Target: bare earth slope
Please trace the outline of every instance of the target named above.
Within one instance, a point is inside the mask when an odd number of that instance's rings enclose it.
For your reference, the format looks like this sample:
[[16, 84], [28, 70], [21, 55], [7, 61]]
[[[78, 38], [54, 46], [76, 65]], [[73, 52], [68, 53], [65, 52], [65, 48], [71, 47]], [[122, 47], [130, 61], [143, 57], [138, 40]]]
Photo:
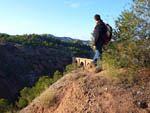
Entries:
[[[103, 72], [96, 74], [95, 74], [91, 72], [81, 70], [77, 70], [73, 72], [66, 75], [54, 84], [49, 88], [41, 95], [37, 98], [28, 106], [19, 112], [20, 113], [150, 113], [149, 107], [150, 97], [150, 89], [148, 85], [145, 85], [148, 83], [144, 83], [141, 85], [133, 85], [133, 86], [129, 84], [115, 84], [105, 79], [104, 80]], [[146, 75], [148, 81], [144, 82], [149, 82], [150, 75], [148, 74]]]

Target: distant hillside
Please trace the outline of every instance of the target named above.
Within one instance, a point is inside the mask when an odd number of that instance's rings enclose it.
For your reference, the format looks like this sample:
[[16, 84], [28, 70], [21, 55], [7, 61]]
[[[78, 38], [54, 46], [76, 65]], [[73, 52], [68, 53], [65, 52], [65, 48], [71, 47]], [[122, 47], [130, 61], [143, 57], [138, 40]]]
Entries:
[[[81, 41], [69, 38], [57, 38], [51, 35], [44, 34], [42, 35], [32, 34], [26, 35], [28, 34], [22, 35], [12, 35], [4, 34], [0, 34], [0, 40], [7, 42], [11, 42], [21, 44], [26, 46], [39, 47], [46, 47], [50, 48], [59, 49], [65, 51], [66, 51], [72, 55], [73, 56], [79, 57], [92, 58], [93, 56], [93, 52], [90, 46], [87, 44], [81, 43], [84, 41]], [[63, 39], [65, 40], [62, 40]]]
[[88, 41], [78, 39], [74, 39], [70, 37], [58, 37], [50, 34], [46, 34], [49, 36], [55, 39], [58, 39], [63, 41], [70, 42], [78, 41], [86, 45], [89, 45], [90, 47], [91, 43], [90, 40], [86, 40]]
[[53, 74], [56, 70], [63, 71], [64, 67], [72, 62], [72, 58], [69, 53], [57, 49], [38, 47], [40, 48], [36, 48], [24, 46], [20, 44], [12, 43], [8, 43], [1, 41], [0, 42], [0, 87], [0, 91], [2, 91], [0, 94], [0, 98], [5, 98], [9, 100], [10, 101], [14, 100], [18, 95], [19, 91], [26, 86], [30, 87], [31, 86], [35, 84], [35, 83], [41, 76], [46, 75], [50, 76], [51, 78], [53, 75]]
[[[91, 41], [89, 40], [84, 40], [76, 39], [69, 37], [61, 37], [55, 36], [51, 34], [42, 34], [39, 36], [45, 36], [49, 37], [63, 41], [68, 42], [73, 42], [77, 41], [86, 45], [90, 46], [91, 45]], [[9, 34], [1, 33], [0, 34], [0, 35], [5, 34], [3, 35], [7, 35]], [[9, 35], [12, 36], [17, 36], [15, 35]]]
[[3, 91], [0, 95], [0, 98], [5, 98], [9, 100], [10, 101], [14, 100], [18, 95], [20, 90], [26, 86], [31, 86], [42, 76], [47, 75], [51, 77], [53, 76], [53, 74], [56, 70], [63, 71], [64, 67], [69, 64], [72, 63], [72, 57], [74, 56], [91, 58], [93, 56], [93, 52], [91, 48], [91, 47], [77, 41], [78, 42], [68, 42], [55, 39], [50, 36], [46, 35], [38, 35], [34, 34], [30, 35], [18, 35], [14, 36], [6, 34], [0, 34], [0, 80], [1, 84], [0, 86], [0, 90]]

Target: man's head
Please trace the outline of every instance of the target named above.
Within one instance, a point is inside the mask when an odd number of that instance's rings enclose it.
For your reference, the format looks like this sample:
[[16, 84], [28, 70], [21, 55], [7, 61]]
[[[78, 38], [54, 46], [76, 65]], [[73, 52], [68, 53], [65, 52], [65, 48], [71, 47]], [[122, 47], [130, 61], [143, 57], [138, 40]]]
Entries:
[[96, 14], [94, 17], [94, 18], [96, 22], [97, 23], [101, 21], [100, 15]]

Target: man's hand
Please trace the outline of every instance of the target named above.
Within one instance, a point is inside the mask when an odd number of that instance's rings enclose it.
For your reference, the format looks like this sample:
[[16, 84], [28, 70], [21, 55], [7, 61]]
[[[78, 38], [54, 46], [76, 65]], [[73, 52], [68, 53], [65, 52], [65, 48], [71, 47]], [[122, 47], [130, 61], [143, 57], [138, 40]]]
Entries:
[[96, 50], [96, 46], [93, 46], [93, 49]]

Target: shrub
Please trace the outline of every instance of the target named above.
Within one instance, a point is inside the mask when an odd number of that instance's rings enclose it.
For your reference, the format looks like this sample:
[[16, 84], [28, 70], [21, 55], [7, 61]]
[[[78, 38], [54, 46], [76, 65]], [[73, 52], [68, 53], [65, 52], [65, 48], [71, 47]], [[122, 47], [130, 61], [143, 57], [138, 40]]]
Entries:
[[134, 78], [140, 68], [146, 67], [150, 66], [150, 49], [149, 45], [150, 41], [148, 40], [134, 40], [130, 41], [114, 42], [109, 44], [105, 47], [105, 51], [104, 51], [101, 63], [102, 63], [104, 69], [105, 69], [111, 74], [108, 74], [110, 79], [123, 79], [123, 76], [120, 76], [117, 71], [120, 69], [124, 69], [127, 70], [129, 76], [124, 76], [124, 78], [128, 81], [133, 81]]
[[23, 108], [29, 104], [30, 103], [31, 103], [34, 98], [38, 96], [47, 88], [52, 84], [52, 82], [51, 78], [48, 77], [48, 76], [44, 76], [40, 78], [35, 85], [36, 86], [31, 87], [33, 88], [29, 88], [25, 87], [22, 91], [21, 89], [20, 96], [18, 102], [16, 102], [16, 104], [19, 109]]
[[18, 108], [22, 108], [28, 105], [32, 100], [31, 96], [33, 96], [32, 91], [32, 89], [30, 88], [25, 87], [22, 91], [21, 89], [19, 100], [20, 101], [16, 102], [16, 104]]
[[45, 91], [40, 99], [41, 99], [40, 102], [42, 105], [49, 107], [52, 105], [56, 98], [55, 95], [55, 91], [53, 90], [49, 90]]
[[53, 82], [55, 82], [62, 77], [62, 74], [57, 70], [54, 74], [53, 78]]
[[0, 113], [4, 113], [10, 110], [11, 108], [11, 106], [9, 105], [7, 100], [5, 99], [0, 99]]
[[18, 102], [16, 102], [17, 107], [21, 109], [22, 108], [23, 108], [28, 105], [28, 103], [27, 99], [25, 99], [21, 97], [20, 97]]
[[31, 88], [25, 87], [22, 91], [21, 89], [20, 96], [17, 101], [16, 104], [19, 109], [21, 109], [25, 107], [32, 102], [32, 100], [36, 98], [38, 96], [51, 85], [55, 82], [62, 77], [62, 74], [57, 70], [54, 74], [53, 78], [47, 77], [49, 76], [44, 76], [40, 78], [39, 79], [35, 85], [36, 86], [34, 86]]
[[71, 64], [66, 66], [64, 74], [68, 73], [79, 68], [79, 66], [75, 63]]

